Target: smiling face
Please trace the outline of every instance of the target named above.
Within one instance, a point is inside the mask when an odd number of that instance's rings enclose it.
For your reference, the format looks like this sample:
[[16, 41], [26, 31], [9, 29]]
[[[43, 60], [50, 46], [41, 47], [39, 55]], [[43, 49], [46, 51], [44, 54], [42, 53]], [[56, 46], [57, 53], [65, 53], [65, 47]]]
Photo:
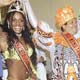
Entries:
[[16, 12], [13, 16], [13, 17], [11, 21], [11, 27], [13, 31], [17, 34], [20, 34], [22, 32], [24, 25], [24, 21], [23, 17], [21, 13]]

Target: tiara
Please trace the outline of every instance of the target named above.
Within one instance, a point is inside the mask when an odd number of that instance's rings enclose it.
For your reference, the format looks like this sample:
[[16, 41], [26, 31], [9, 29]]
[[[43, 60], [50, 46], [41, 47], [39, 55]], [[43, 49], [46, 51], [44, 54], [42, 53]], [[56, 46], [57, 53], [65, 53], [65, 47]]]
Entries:
[[21, 13], [24, 14], [23, 6], [19, 0], [18, 0], [14, 2], [10, 5], [8, 12], [8, 13], [16, 11]]

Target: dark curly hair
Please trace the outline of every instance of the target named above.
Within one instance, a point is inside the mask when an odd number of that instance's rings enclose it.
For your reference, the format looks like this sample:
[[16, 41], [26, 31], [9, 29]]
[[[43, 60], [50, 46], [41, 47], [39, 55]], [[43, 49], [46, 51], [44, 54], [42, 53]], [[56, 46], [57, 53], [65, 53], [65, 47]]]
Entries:
[[[22, 35], [25, 42], [26, 43], [27, 43], [32, 47], [33, 51], [33, 53], [31, 57], [30, 58], [32, 62], [33, 65], [36, 66], [36, 60], [37, 62], [36, 57], [35, 48], [31, 38], [31, 36], [28, 28], [27, 25], [26, 17], [21, 13], [20, 13], [23, 17], [24, 21], [24, 25], [25, 29], [23, 30], [22, 31]], [[17, 11], [9, 13], [8, 13], [5, 19], [4, 24], [4, 28], [6, 32], [7, 32], [9, 36], [8, 37], [8, 44], [10, 49], [13, 45], [12, 46], [12, 41], [14, 44], [14, 39], [18, 40], [18, 38], [15, 34], [13, 30], [10, 28], [8, 28], [8, 21], [11, 17], [12, 19], [10, 20], [12, 20], [14, 15], [16, 12]], [[18, 13], [19, 13], [19, 12], [18, 11]]]

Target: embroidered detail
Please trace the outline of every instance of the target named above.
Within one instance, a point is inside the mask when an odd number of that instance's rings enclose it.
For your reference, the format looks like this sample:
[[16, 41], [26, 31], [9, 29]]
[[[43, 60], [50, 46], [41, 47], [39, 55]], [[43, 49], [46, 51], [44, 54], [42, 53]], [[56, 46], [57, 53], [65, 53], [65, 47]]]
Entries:
[[38, 34], [39, 34], [44, 37], [48, 38], [52, 37], [51, 33], [53, 32], [47, 33], [45, 32], [38, 27], [37, 30]]

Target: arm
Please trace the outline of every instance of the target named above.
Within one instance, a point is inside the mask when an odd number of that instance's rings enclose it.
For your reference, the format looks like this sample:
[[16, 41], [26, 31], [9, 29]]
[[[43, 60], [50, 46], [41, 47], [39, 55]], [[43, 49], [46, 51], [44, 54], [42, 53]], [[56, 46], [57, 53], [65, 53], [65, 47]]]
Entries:
[[37, 20], [34, 14], [30, 4], [29, 1], [30, 0], [23, 0], [23, 5], [26, 5], [24, 6], [27, 14], [26, 17], [28, 14], [28, 17], [29, 21], [33, 28], [36, 28], [37, 26], [38, 21]]
[[0, 8], [11, 4], [11, 3], [15, 1], [16, 0], [0, 0]]
[[0, 38], [0, 51], [4, 51], [3, 52], [7, 50], [8, 48], [7, 40], [5, 38], [1, 37]]
[[[7, 38], [7, 34], [4, 32], [0, 32], [0, 51], [6, 51], [8, 49]], [[4, 36], [4, 37], [3, 38], [3, 36]]]

